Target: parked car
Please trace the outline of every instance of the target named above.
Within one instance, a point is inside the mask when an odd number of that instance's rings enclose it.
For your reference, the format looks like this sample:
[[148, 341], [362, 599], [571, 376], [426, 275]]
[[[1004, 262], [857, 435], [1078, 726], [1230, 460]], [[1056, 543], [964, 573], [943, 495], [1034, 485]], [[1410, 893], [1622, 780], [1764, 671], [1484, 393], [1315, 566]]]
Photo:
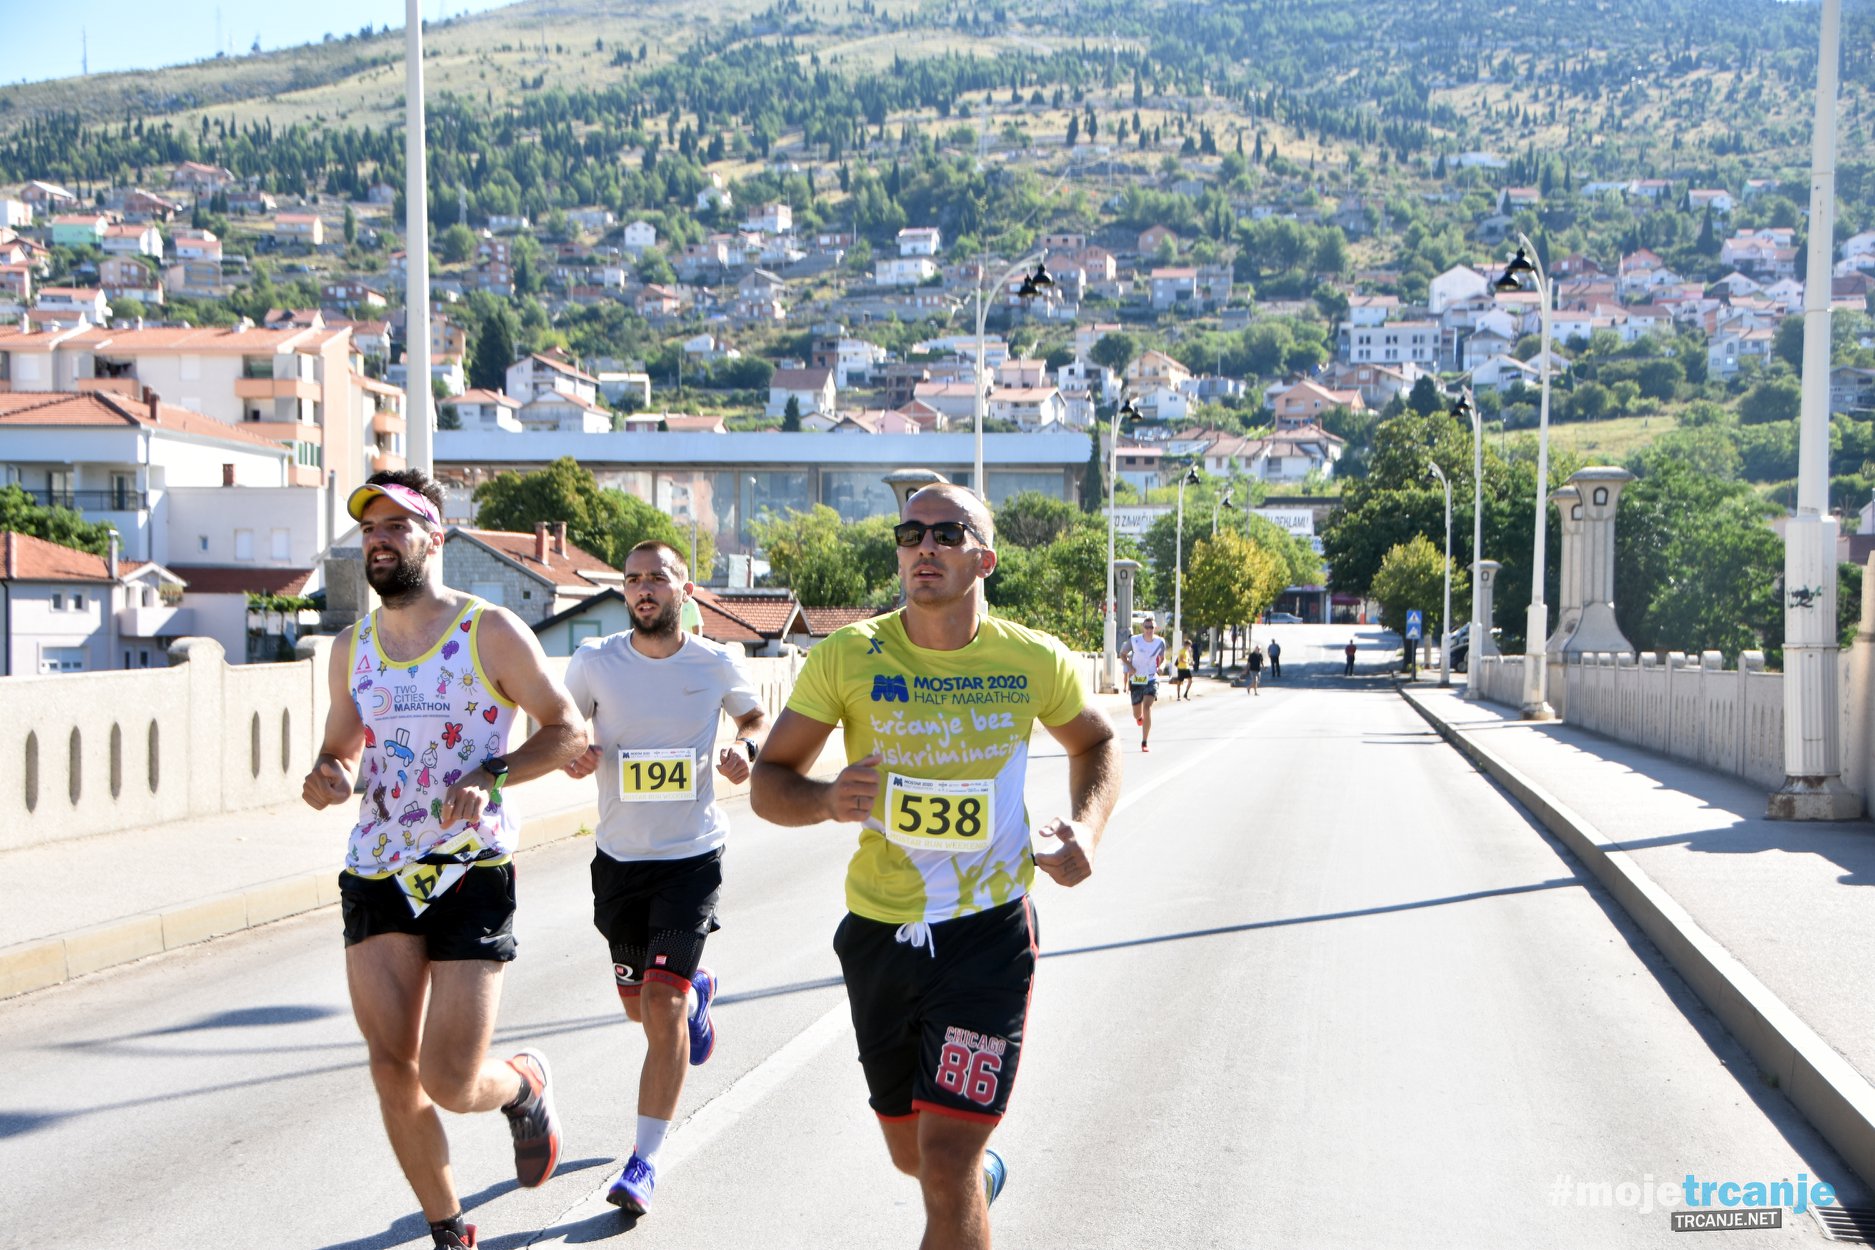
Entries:
[[1266, 612], [1264, 620], [1266, 624], [1300, 624], [1305, 623], [1302, 617], [1292, 613], [1280, 611]]
[[[1453, 632], [1451, 644], [1451, 668], [1460, 669], [1464, 667], [1468, 655], [1470, 639], [1469, 635], [1470, 623], [1466, 622]], [[1502, 632], [1501, 628], [1493, 627], [1491, 632], [1494, 636]]]

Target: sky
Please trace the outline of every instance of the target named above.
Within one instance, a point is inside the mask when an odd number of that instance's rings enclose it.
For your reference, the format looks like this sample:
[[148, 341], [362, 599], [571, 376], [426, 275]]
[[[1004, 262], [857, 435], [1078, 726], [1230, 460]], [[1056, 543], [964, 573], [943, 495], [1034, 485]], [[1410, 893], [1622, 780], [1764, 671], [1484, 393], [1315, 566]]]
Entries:
[[[153, 68], [206, 59], [215, 55], [218, 14], [222, 49], [231, 55], [248, 53], [258, 35], [263, 52], [318, 41], [328, 32], [336, 36], [370, 26], [403, 29], [406, 6], [403, 0], [321, 0], [316, 4], [278, 4], [239, 0], [70, 0], [66, 3], [35, 3], [30, 0], [0, 0], [0, 13], [5, 15], [6, 46], [0, 82], [33, 81], [79, 75], [82, 67], [81, 31], [88, 48], [91, 73]], [[515, 0], [421, 0], [422, 15], [429, 21], [501, 7]]]

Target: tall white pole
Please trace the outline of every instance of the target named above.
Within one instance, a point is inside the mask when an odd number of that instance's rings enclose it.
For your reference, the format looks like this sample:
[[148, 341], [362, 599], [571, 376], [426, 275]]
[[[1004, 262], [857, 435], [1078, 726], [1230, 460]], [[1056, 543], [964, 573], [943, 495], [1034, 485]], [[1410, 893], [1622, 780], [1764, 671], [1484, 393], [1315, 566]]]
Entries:
[[1478, 672], [1477, 658], [1480, 654], [1481, 637], [1488, 637], [1490, 625], [1480, 619], [1479, 579], [1481, 554], [1482, 468], [1482, 420], [1471, 390], [1468, 386], [1463, 392], [1469, 409], [1473, 435], [1474, 465], [1474, 521], [1470, 627], [1466, 666], [1467, 684], [1464, 698], [1474, 700], [1480, 697], [1475, 678]]
[[1177, 516], [1175, 532], [1175, 603], [1171, 648], [1174, 658], [1179, 654], [1182, 641], [1182, 530], [1185, 490], [1189, 476], [1180, 478], [1177, 502]]
[[1118, 690], [1115, 668], [1117, 652], [1117, 637], [1115, 575], [1117, 487], [1117, 441], [1121, 410], [1116, 406], [1110, 425], [1110, 445], [1108, 487], [1108, 545], [1106, 569], [1105, 607], [1103, 629], [1103, 677], [1106, 690]]
[[984, 339], [986, 322], [986, 307], [982, 265], [980, 260], [977, 273], [977, 313], [975, 331], [975, 367], [973, 407], [975, 452], [974, 457], [972, 487], [984, 502], [988, 502], [987, 484], [985, 478], [983, 431], [986, 406], [986, 392]]
[[1534, 720], [1554, 720], [1555, 714], [1547, 699], [1547, 608], [1545, 598], [1549, 431], [1551, 380], [1551, 290], [1542, 262], [1530, 240], [1520, 234], [1519, 239], [1534, 270], [1535, 287], [1540, 299], [1540, 374], [1541, 378], [1538, 457], [1535, 487], [1535, 524], [1531, 599], [1527, 615], [1522, 718]]
[[1839, 68], [1840, 0], [1822, 0], [1809, 221], [1809, 251], [1804, 294], [1804, 333], [1797, 512], [1786, 528], [1784, 725], [1785, 783], [1769, 800], [1768, 815], [1774, 819], [1851, 820], [1862, 813], [1862, 798], [1841, 781], [1835, 552], [1838, 526], [1828, 507], [1829, 375], [1831, 360], [1831, 261], [1834, 249], [1836, 121]]
[[422, 53], [421, 0], [406, 0], [406, 301], [406, 448], [409, 467], [433, 474], [433, 421], [429, 341], [430, 289], [427, 198], [427, 170]]
[[1451, 574], [1452, 491], [1450, 481], [1435, 462], [1429, 467], [1443, 489], [1445, 509], [1444, 516], [1444, 567], [1441, 633], [1440, 687], [1450, 686], [1450, 643], [1452, 630], [1450, 624]]

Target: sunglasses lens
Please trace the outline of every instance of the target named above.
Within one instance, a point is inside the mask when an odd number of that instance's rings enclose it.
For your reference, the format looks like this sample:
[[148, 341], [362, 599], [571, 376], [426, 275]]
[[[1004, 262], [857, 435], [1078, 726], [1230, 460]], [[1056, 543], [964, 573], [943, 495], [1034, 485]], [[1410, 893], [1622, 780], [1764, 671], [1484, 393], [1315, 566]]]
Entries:
[[930, 527], [933, 534], [940, 545], [954, 547], [961, 545], [967, 532], [966, 526], [958, 522], [941, 522]]
[[909, 548], [921, 545], [926, 528], [919, 522], [903, 522], [893, 527], [893, 532], [898, 546]]
[[895, 526], [893, 531], [898, 547], [913, 548], [921, 545], [927, 532], [931, 534], [940, 546], [951, 547], [960, 546], [969, 532], [968, 526], [960, 522], [949, 521], [930, 524], [914, 521], [905, 521]]

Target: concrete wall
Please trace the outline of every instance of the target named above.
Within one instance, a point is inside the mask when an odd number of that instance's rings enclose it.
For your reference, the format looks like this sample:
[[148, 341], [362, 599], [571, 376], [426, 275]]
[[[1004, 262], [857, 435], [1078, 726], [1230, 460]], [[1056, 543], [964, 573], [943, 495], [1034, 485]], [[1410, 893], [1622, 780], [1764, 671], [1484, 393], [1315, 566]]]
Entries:
[[[1709, 651], [1695, 657], [1674, 651], [1663, 661], [1655, 657], [1590, 653], [1579, 663], [1550, 662], [1548, 695], [1561, 719], [1613, 739], [1749, 780], [1774, 791], [1785, 781], [1783, 673], [1765, 671], [1762, 652], [1746, 652], [1737, 668], [1727, 670], [1720, 652]], [[1844, 783], [1866, 794], [1875, 775], [1869, 703], [1875, 688], [1875, 639], [1866, 634], [1840, 656], [1839, 671]], [[1513, 708], [1521, 705], [1524, 656], [1481, 657], [1475, 679], [1483, 699]]]
[[[172, 668], [0, 679], [0, 841], [0, 851], [226, 812], [250, 810], [299, 801], [303, 780], [322, 742], [329, 703], [327, 677], [332, 637], [303, 639], [299, 662], [230, 666], [219, 643], [203, 638], [182, 639], [170, 652]], [[798, 660], [757, 658], [746, 661], [771, 714], [784, 706], [798, 669]], [[725, 715], [718, 735], [724, 743], [731, 737], [732, 722]], [[563, 675], [566, 658], [550, 658], [549, 671]]]

